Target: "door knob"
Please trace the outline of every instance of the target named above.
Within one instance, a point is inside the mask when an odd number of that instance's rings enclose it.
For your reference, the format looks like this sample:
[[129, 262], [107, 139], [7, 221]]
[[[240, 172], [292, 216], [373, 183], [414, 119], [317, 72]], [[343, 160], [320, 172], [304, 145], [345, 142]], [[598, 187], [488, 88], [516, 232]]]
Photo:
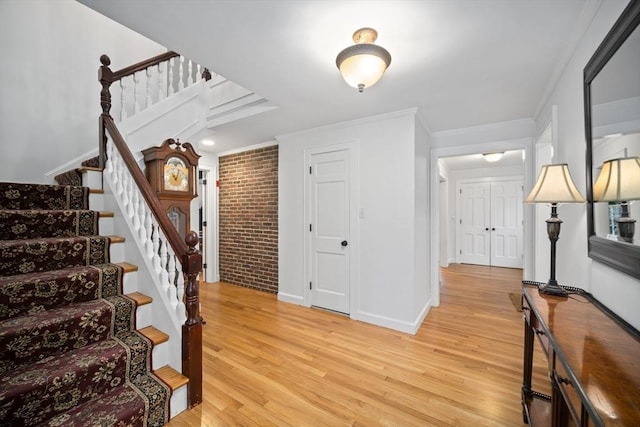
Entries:
[[342, 248], [343, 247], [346, 247], [348, 244], [349, 243], [345, 240], [344, 239], [341, 243]]
[[488, 226], [486, 229], [485, 227], [485, 231], [489, 231], [489, 230]]

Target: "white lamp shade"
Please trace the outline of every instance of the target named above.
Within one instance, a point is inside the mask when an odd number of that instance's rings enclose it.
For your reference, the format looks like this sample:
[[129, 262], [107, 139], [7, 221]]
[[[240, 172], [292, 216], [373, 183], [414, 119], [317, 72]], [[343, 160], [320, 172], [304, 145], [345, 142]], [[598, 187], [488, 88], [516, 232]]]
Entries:
[[627, 201], [640, 199], [640, 157], [628, 157], [608, 160], [603, 163], [602, 168], [593, 188], [593, 195], [594, 201]]
[[536, 183], [525, 201], [528, 203], [569, 203], [584, 202], [585, 200], [576, 187], [570, 174], [567, 164], [551, 164], [542, 166], [541, 170]]
[[387, 67], [387, 63], [380, 57], [376, 55], [368, 53], [362, 53], [351, 56], [343, 60], [339, 67], [341, 73], [345, 81], [351, 86], [357, 88], [361, 85], [366, 88], [372, 86], [381, 78]]

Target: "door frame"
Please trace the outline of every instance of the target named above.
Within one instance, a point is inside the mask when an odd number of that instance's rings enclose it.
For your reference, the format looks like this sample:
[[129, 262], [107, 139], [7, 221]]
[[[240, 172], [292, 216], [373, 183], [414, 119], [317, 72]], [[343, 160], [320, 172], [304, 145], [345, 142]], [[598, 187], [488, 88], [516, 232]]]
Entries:
[[[430, 279], [432, 302], [432, 306], [438, 307], [440, 303], [440, 278], [439, 259], [440, 231], [439, 227], [440, 215], [440, 208], [439, 169], [438, 162], [439, 158], [475, 154], [479, 154], [491, 151], [524, 150], [525, 154], [524, 171], [524, 182], [525, 190], [532, 187], [535, 179], [534, 168], [533, 138], [527, 137], [494, 142], [432, 148], [430, 158], [430, 172], [429, 176], [430, 186], [430, 224], [431, 234], [430, 251], [431, 255], [430, 264]], [[524, 247], [523, 278], [528, 279], [532, 271], [534, 251], [531, 246], [533, 231], [533, 209], [525, 205], [523, 213], [525, 226], [523, 243]]]
[[[198, 171], [203, 171], [207, 181], [207, 186], [208, 193], [205, 197], [205, 202], [203, 205], [204, 214], [207, 220], [206, 236], [204, 237], [206, 246], [206, 258], [203, 259], [203, 263], [207, 263], [206, 276], [202, 278], [207, 282], [219, 282], [218, 255], [218, 190], [216, 183], [218, 179], [217, 157], [215, 163], [209, 163], [201, 162], [198, 166]], [[192, 229], [197, 231], [197, 216], [192, 216]], [[194, 209], [194, 205], [201, 196], [199, 193], [198, 197], [192, 201], [192, 212]]]
[[349, 317], [355, 319], [357, 318], [359, 279], [358, 273], [359, 255], [359, 227], [358, 208], [359, 202], [358, 161], [359, 157], [358, 148], [358, 141], [354, 140], [341, 143], [328, 145], [305, 149], [303, 155], [304, 192], [303, 196], [304, 210], [304, 219], [303, 224], [305, 228], [304, 239], [304, 264], [303, 268], [305, 281], [303, 285], [304, 292], [303, 299], [304, 306], [311, 307], [311, 295], [308, 283], [311, 281], [312, 273], [312, 258], [311, 238], [308, 226], [311, 222], [311, 181], [309, 171], [312, 155], [347, 150], [349, 158], [349, 229], [350, 239], [349, 243], [350, 251], [349, 278]]

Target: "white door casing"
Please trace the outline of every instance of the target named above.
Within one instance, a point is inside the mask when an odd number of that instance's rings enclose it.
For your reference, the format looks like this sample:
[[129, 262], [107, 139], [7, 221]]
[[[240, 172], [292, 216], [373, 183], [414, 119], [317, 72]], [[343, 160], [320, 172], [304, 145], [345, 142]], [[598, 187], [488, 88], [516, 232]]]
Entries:
[[351, 242], [350, 218], [351, 200], [349, 179], [350, 175], [350, 153], [348, 149], [308, 153], [309, 174], [308, 185], [308, 222], [310, 239], [308, 239], [309, 267], [309, 305], [349, 314], [350, 310]]

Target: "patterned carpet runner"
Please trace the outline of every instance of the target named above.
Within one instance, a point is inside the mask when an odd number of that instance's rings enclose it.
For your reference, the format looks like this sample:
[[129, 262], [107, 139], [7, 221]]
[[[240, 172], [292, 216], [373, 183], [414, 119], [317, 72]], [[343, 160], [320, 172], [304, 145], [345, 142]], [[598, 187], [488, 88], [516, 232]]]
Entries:
[[109, 238], [98, 235], [98, 213], [88, 209], [88, 188], [65, 185], [56, 186], [8, 183], [0, 183], [0, 426], [115, 426], [162, 426], [168, 421], [170, 392], [168, 387], [150, 372], [152, 346], [148, 339], [135, 331], [135, 302], [122, 294], [122, 268], [109, 261]]

